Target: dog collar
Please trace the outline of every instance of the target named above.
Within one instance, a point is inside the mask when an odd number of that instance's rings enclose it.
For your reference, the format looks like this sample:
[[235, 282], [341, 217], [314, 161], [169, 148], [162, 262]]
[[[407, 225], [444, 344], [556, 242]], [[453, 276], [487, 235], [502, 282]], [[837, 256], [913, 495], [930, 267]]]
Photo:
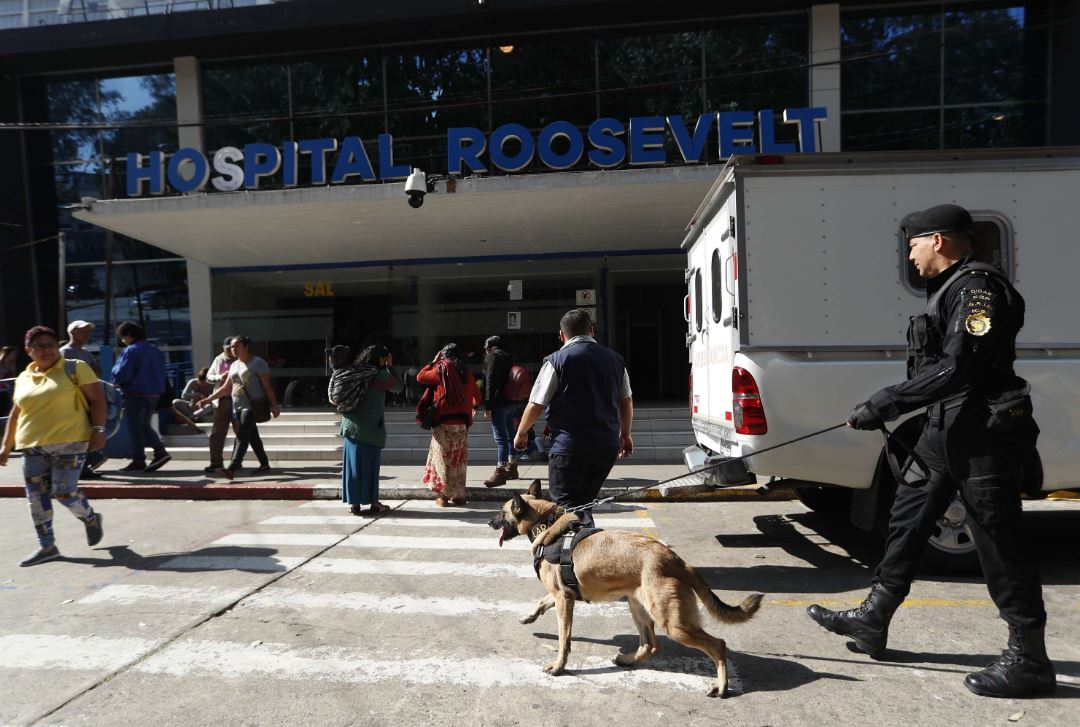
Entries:
[[528, 531], [528, 536], [530, 543], [551, 527], [554, 523], [563, 513], [560, 509], [555, 512], [543, 521], [536, 524]]

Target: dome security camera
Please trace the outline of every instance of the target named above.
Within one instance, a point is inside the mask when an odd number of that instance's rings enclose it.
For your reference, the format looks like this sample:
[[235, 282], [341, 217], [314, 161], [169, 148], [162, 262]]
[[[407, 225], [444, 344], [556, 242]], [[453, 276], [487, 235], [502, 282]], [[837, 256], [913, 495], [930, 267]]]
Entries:
[[414, 168], [408, 177], [405, 184], [405, 192], [408, 197], [408, 203], [413, 209], [422, 207], [427, 189], [426, 176], [424, 172], [418, 169]]

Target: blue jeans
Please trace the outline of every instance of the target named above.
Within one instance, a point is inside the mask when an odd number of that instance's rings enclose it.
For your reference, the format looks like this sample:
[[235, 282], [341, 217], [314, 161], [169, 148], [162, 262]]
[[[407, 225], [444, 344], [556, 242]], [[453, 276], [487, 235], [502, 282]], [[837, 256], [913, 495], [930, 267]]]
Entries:
[[79, 520], [90, 522], [96, 515], [78, 485], [78, 481], [87, 453], [53, 454], [38, 448], [23, 449], [23, 474], [31, 516], [41, 548], [49, 548], [55, 544], [53, 525], [53, 500], [60, 502]]
[[145, 462], [145, 448], [147, 444], [152, 448], [155, 456], [165, 453], [165, 448], [158, 434], [151, 425], [151, 418], [156, 408], [158, 397], [124, 396], [125, 417], [127, 421], [133, 450], [132, 461], [138, 463]]
[[497, 463], [502, 464], [507, 463], [513, 454], [513, 441], [515, 433], [513, 422], [516, 412], [516, 404], [512, 402], [508, 402], [494, 406], [490, 413], [492, 431], [497, 447]]

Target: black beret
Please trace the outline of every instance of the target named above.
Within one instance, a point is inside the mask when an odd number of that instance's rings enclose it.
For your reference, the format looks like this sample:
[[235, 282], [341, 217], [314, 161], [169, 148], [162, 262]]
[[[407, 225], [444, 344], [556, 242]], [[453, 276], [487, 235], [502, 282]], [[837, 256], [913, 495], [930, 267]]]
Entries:
[[902, 219], [900, 226], [906, 240], [935, 233], [964, 232], [973, 232], [973, 221], [969, 212], [961, 206], [950, 204], [943, 204], [921, 211], [913, 212]]

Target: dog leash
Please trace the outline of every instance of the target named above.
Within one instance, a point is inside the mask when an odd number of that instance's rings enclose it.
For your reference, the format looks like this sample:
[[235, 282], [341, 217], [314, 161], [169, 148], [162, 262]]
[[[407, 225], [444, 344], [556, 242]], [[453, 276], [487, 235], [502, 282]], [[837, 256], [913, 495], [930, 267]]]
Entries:
[[794, 438], [748, 454], [727, 458], [713, 463], [679, 476], [656, 482], [603, 498], [595, 499], [591, 502], [586, 504], [563, 509], [564, 513], [574, 513], [592, 508], [598, 505], [607, 503], [619, 498], [638, 492], [659, 487], [669, 483], [693, 477], [699, 474], [713, 470], [728, 463], [745, 459], [793, 444], [847, 426], [847, 421]]

